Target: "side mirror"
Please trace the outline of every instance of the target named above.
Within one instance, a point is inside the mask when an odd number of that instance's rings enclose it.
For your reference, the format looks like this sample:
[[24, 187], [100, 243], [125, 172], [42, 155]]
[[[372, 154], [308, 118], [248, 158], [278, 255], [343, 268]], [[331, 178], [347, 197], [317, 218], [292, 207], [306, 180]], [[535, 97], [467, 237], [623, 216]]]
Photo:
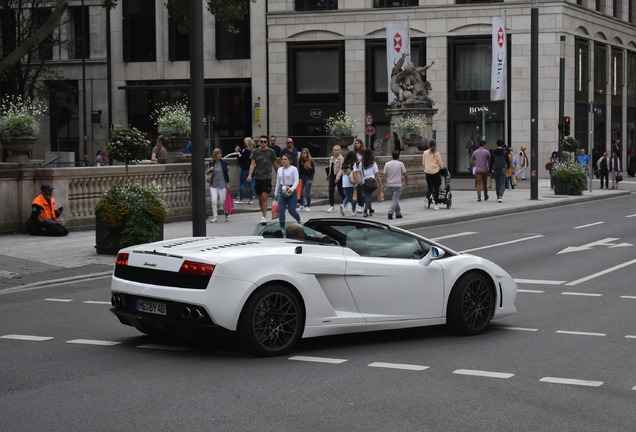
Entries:
[[432, 261], [440, 258], [444, 256], [445, 255], [445, 251], [436, 247], [432, 246], [426, 256], [419, 261], [419, 264], [425, 267], [427, 267]]

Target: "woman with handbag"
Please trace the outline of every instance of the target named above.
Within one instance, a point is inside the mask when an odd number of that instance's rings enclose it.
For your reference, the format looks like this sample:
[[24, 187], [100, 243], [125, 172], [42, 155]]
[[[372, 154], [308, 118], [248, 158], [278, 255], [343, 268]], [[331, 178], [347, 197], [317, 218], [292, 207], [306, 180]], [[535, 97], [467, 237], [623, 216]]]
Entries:
[[[218, 205], [224, 206], [226, 199], [226, 194], [228, 194], [230, 189], [229, 178], [228, 165], [226, 161], [222, 160], [222, 153], [220, 149], [215, 148], [212, 153], [212, 159], [209, 164], [208, 168], [205, 172], [207, 176], [211, 175], [210, 185], [210, 189], [212, 213], [212, 217], [209, 221], [214, 224], [218, 219]], [[225, 210], [225, 221], [229, 222], [229, 213]]]
[[375, 161], [373, 153], [370, 149], [366, 149], [361, 163], [361, 180], [365, 195], [364, 211], [363, 216], [366, 217], [370, 216], [375, 212], [372, 208], [372, 201], [373, 193], [376, 189], [381, 188], [381, 180], [377, 163]]
[[342, 203], [340, 206], [340, 215], [345, 216], [350, 203], [352, 207], [350, 215], [352, 217], [356, 215], [356, 203], [353, 199], [354, 188], [358, 185], [358, 172], [355, 171], [355, 167], [357, 159], [356, 154], [351, 151], [346, 156], [336, 177], [335, 182], [338, 183], [342, 183], [342, 187], [344, 192], [344, 198]]
[[612, 151], [610, 160], [609, 161], [609, 171], [611, 176], [612, 182], [612, 189], [617, 189], [618, 185], [620, 172], [620, 160], [617, 155], [616, 151]]
[[422, 163], [426, 177], [427, 187], [427, 193], [429, 202], [434, 201], [434, 209], [438, 211], [439, 207], [437, 200], [439, 196], [439, 189], [441, 182], [441, 174], [440, 172], [444, 167], [439, 151], [437, 151], [435, 140], [429, 140], [429, 149], [423, 152]]
[[344, 199], [344, 194], [343, 187], [341, 182], [336, 182], [336, 178], [342, 166], [344, 159], [341, 153], [341, 147], [337, 144], [333, 146], [332, 152], [332, 156], [329, 160], [326, 170], [326, 179], [328, 183], [329, 209], [327, 209], [327, 213], [331, 213], [334, 211], [335, 197], [335, 192], [336, 186], [341, 199]]
[[290, 154], [283, 154], [280, 158], [281, 166], [278, 170], [277, 175], [275, 193], [275, 199], [278, 204], [278, 214], [280, 226], [285, 230], [285, 210], [287, 209], [292, 217], [296, 220], [299, 225], [303, 222], [296, 209], [298, 198], [297, 188], [299, 183], [299, 176], [297, 168], [292, 165]]

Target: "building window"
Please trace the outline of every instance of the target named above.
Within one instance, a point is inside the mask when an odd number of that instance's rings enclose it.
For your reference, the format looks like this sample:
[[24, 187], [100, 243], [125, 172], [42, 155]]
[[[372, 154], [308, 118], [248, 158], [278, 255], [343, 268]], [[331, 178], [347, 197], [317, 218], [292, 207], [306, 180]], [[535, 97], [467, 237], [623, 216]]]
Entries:
[[295, 11], [299, 12], [304, 11], [311, 11], [332, 10], [336, 10], [338, 5], [337, 4], [337, 0], [295, 0]]
[[575, 59], [575, 100], [587, 103], [588, 99], [588, 88], [589, 66], [589, 43], [585, 40], [577, 39], [575, 48], [576, 52]]
[[290, 52], [291, 58], [289, 63], [291, 69], [289, 74], [290, 80], [290, 93], [294, 102], [299, 103], [325, 102], [336, 103], [344, 96], [343, 74], [344, 64], [344, 46], [340, 43], [334, 44], [314, 44], [290, 45]]
[[70, 7], [72, 32], [72, 44], [69, 53], [70, 58], [77, 59], [90, 58], [90, 41], [89, 18], [89, 11], [88, 7], [72, 7], [71, 9]]
[[16, 47], [17, 25], [16, 14], [14, 10], [6, 9], [2, 9], [0, 12], [0, 20], [1, 38], [0, 42], [2, 47], [1, 52], [3, 58], [10, 54]]
[[627, 96], [627, 105], [629, 106], [636, 107], [636, 52], [628, 52], [627, 59], [627, 80], [626, 84]]
[[488, 3], [501, 3], [504, 1], [502, 0], [456, 0], [456, 4], [469, 4]]
[[155, 16], [155, 4], [154, 0], [123, 0], [123, 56], [125, 62], [151, 62], [156, 61], [156, 46], [155, 33], [156, 29]]
[[189, 29], [184, 34], [179, 30], [175, 21], [172, 17], [168, 17], [168, 28], [169, 50], [168, 56], [170, 61], [186, 61], [190, 60], [189, 49]]
[[482, 100], [489, 100], [490, 96], [490, 85], [492, 49], [490, 39], [480, 39], [474, 38], [470, 40], [456, 41], [458, 42], [453, 44], [452, 50], [453, 66], [451, 70], [451, 90], [454, 100], [459, 101]]
[[618, 49], [612, 49], [611, 68], [611, 88], [612, 104], [617, 105], [622, 105], [623, 66], [623, 55], [622, 50]]
[[249, 12], [243, 19], [235, 24], [238, 31], [237, 35], [224, 29], [218, 18], [215, 24], [216, 48], [216, 58], [219, 60], [242, 59], [250, 59], [250, 17]]
[[374, 8], [385, 8], [400, 7], [419, 6], [419, 0], [374, 0]]
[[[54, 40], [52, 34], [50, 34], [38, 45], [36, 57], [39, 60], [50, 60], [52, 59]], [[51, 14], [51, 10], [46, 8], [40, 8], [36, 9], [32, 9], [32, 14], [33, 12], [35, 22], [37, 22], [39, 27], [43, 26], [45, 22]]]
[[607, 46], [602, 44], [595, 43], [594, 48], [594, 99], [598, 102], [605, 103], [605, 94], [607, 81]]

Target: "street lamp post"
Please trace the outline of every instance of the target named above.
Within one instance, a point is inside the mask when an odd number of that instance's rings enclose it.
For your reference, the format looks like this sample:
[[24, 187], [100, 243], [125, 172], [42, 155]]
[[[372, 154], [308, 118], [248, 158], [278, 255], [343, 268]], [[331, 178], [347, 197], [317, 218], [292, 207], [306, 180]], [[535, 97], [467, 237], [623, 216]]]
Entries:
[[531, 200], [538, 200], [538, 108], [538, 80], [539, 72], [538, 63], [539, 59], [538, 52], [538, 48], [539, 44], [538, 39], [538, 0], [532, 0], [531, 15], [531, 108], [531, 128], [530, 133], [531, 155], [530, 159], [531, 177]]

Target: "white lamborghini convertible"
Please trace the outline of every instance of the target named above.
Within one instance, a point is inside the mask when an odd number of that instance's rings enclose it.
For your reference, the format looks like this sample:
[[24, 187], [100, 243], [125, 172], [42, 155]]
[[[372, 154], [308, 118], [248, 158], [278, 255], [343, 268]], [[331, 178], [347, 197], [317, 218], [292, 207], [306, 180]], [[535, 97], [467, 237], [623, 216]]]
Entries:
[[279, 355], [291, 349], [299, 338], [357, 332], [446, 324], [458, 333], [468, 335], [481, 333], [492, 319], [505, 317], [515, 313], [516, 284], [507, 272], [492, 262], [476, 256], [459, 253], [403, 229], [372, 221], [337, 217], [313, 219], [304, 224], [301, 239], [293, 239], [276, 223], [258, 226], [253, 236], [184, 238], [130, 247], [119, 251], [112, 280], [112, 311], [123, 324], [130, 325], [147, 334], [189, 334], [219, 328], [235, 332], [243, 347], [260, 355]]

